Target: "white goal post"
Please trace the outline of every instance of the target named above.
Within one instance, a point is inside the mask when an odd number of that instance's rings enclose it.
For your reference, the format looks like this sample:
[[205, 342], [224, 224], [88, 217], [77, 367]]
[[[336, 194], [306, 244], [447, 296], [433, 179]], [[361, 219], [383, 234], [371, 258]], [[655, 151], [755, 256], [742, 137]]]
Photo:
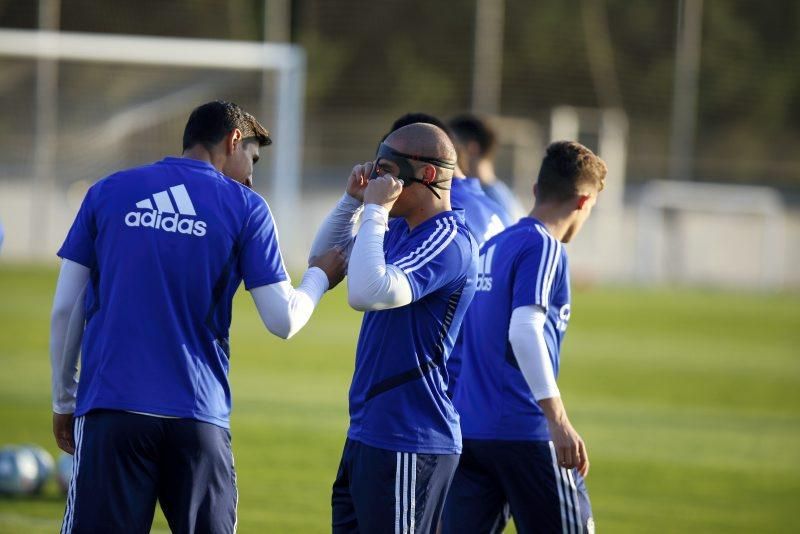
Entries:
[[[273, 180], [269, 187], [271, 203], [282, 236], [290, 242], [300, 197], [306, 58], [302, 47], [290, 44], [179, 38], [2, 29], [0, 33], [0, 57], [119, 64], [187, 67], [260, 71], [266, 74], [271, 72], [277, 75], [277, 97], [273, 100], [267, 97], [268, 86], [265, 82], [253, 90], [261, 92], [262, 114], [275, 116], [275, 125], [266, 125], [274, 135], [276, 146], [270, 153]], [[53, 187], [49, 178], [36, 177], [41, 187]]]
[[[646, 283], [661, 283], [678, 280], [682, 274], [674, 264], [670, 270], [664, 266], [659, 249], [669, 248], [665, 242], [673, 244], [668, 253], [681, 259], [680, 241], [679, 228], [669, 219], [694, 213], [720, 216], [753, 217], [761, 220], [761, 251], [742, 249], [741, 254], [756, 256], [761, 259], [759, 286], [764, 289], [780, 288], [784, 283], [784, 267], [786, 259], [786, 212], [779, 193], [770, 187], [695, 182], [652, 180], [644, 186], [639, 197], [637, 219], [636, 268], [639, 281]], [[727, 242], [728, 248], [737, 249], [741, 243]], [[717, 236], [710, 235], [709, 241], [719, 240]]]

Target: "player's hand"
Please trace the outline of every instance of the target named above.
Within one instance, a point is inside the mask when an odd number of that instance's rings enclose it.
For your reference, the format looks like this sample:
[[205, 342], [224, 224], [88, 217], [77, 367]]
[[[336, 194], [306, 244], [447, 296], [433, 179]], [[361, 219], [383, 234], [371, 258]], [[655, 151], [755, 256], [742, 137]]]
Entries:
[[63, 414], [53, 413], [53, 432], [58, 448], [69, 454], [74, 454], [75, 448], [73, 429], [73, 414]]
[[329, 289], [333, 288], [341, 282], [345, 275], [347, 264], [347, 260], [345, 255], [341, 249], [334, 247], [317, 256], [310, 258], [309, 267], [317, 267], [323, 270], [328, 277], [329, 285]]
[[373, 162], [366, 162], [366, 163], [355, 165], [348, 179], [346, 189], [347, 194], [363, 202], [364, 200], [364, 190], [367, 188], [368, 180], [373, 168]]
[[570, 469], [576, 468], [581, 475], [585, 477], [588, 473], [589, 467], [589, 462], [586, 447], [584, 442], [565, 416], [563, 419], [553, 422], [548, 421], [551, 436], [554, 446], [559, 467]]
[[372, 180], [370, 180], [364, 192], [364, 204], [375, 204], [380, 205], [390, 211], [395, 202], [402, 192], [403, 187], [401, 182], [389, 174], [385, 174]]

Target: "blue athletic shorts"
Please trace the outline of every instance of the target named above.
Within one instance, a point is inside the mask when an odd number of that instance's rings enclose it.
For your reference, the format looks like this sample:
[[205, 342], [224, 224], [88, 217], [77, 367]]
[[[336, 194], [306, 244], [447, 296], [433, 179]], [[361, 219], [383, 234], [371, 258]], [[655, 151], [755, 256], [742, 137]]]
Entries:
[[458, 462], [459, 455], [443, 455], [407, 453], [376, 448], [348, 439], [345, 444], [337, 476], [333, 486], [332, 501], [332, 525], [334, 534], [359, 533], [434, 534], [440, 518], [446, 494]]
[[216, 425], [189, 419], [162, 418], [119, 411], [99, 410], [75, 419], [75, 451], [72, 475], [61, 533], [150, 533], [157, 499], [173, 533], [231, 533], [235, 530], [237, 493], [229, 431]]
[[443, 534], [484, 533], [502, 532], [510, 516], [513, 516], [518, 533], [594, 534], [594, 526], [590, 501], [584, 481], [575, 469], [565, 469], [558, 466], [551, 442], [543, 441], [510, 441], [464, 440], [462, 456], [448, 495], [443, 516]]

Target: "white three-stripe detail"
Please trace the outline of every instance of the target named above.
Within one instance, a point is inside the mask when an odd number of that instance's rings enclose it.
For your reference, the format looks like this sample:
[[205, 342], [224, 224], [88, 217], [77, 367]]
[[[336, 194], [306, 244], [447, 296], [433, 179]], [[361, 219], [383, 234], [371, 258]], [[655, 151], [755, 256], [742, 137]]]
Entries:
[[411, 459], [412, 459], [411, 466], [411, 484], [410, 493], [411, 503], [409, 516], [410, 530], [410, 534], [414, 534], [415, 530], [416, 496], [416, 466], [417, 454], [412, 452]]
[[549, 275], [546, 286], [547, 290], [545, 297], [549, 303], [550, 296], [554, 282], [556, 272], [559, 264], [561, 252], [561, 243], [557, 240], [551, 237], [553, 245], [551, 260], [549, 270], [548, 268]]
[[537, 230], [540, 234], [544, 242], [543, 248], [542, 259], [540, 262], [540, 269], [537, 279], [537, 296], [539, 296], [541, 304], [546, 307], [549, 303], [549, 299], [555, 274], [559, 263], [561, 244], [541, 228], [537, 227]]
[[403, 533], [408, 534], [408, 521], [407, 517], [408, 511], [408, 477], [409, 457], [408, 453], [404, 453], [403, 456]]
[[196, 216], [196, 213], [193, 204], [184, 185], [180, 183], [180, 185], [171, 187], [170, 190], [177, 206], [179, 213], [186, 215]]
[[[437, 220], [437, 228], [420, 247], [417, 247], [414, 252], [405, 258], [395, 263], [396, 266], [404, 270], [428, 258], [432, 250], [436, 247], [446, 238], [451, 227], [451, 218]], [[452, 226], [455, 227], [455, 222]]]
[[401, 472], [401, 453], [397, 452], [396, 463], [395, 494], [395, 534], [400, 534], [400, 488], [401, 480], [400, 482]]
[[542, 247], [542, 252], [538, 270], [534, 298], [538, 300], [538, 303], [545, 307], [548, 305], [543, 299], [543, 290], [545, 266], [546, 260], [547, 260], [550, 243], [548, 239], [544, 237]]
[[73, 459], [72, 474], [69, 487], [67, 503], [65, 515], [62, 525], [61, 534], [67, 534], [71, 532], [73, 523], [75, 507], [75, 496], [77, 480], [80, 464], [84, 421], [85, 417], [80, 417], [75, 419], [74, 431], [75, 453]]
[[436, 228], [426, 240], [414, 250], [404, 257], [398, 260], [395, 264], [398, 266], [402, 263], [406, 262], [410, 260], [416, 255], [420, 253], [426, 247], [436, 238], [439, 232], [443, 230], [442, 219], [436, 221]]
[[168, 194], [166, 191], [162, 191], [154, 194], [153, 195], [156, 205], [159, 212], [170, 213], [176, 213]]
[[565, 499], [565, 503], [567, 510], [567, 523], [569, 534], [576, 534], [575, 530], [574, 513], [574, 503], [572, 499], [572, 495], [570, 491], [567, 476], [567, 470], [564, 468], [560, 469], [561, 475], [560, 482], [564, 489]]
[[558, 465], [558, 461], [553, 443], [549, 442], [555, 478], [555, 482], [557, 486], [559, 499], [562, 528], [562, 534], [568, 534], [566, 510], [564, 499], [564, 491], [562, 486], [560, 469]]
[[569, 484], [572, 491], [574, 506], [575, 507], [574, 511], [576, 530], [577, 534], [582, 534], [583, 530], [583, 525], [581, 517], [580, 509], [580, 505], [578, 497], [578, 493], [572, 470], [568, 470], [567, 472], [569, 480]]
[[553, 267], [553, 259], [555, 255], [557, 247], [556, 241], [540, 228], [537, 228], [543, 239], [548, 241], [549, 245], [548, 246], [547, 260], [544, 272], [542, 273], [543, 279], [543, 284], [541, 296], [543, 302], [546, 306], [549, 302], [550, 287], [552, 279], [551, 274]]
[[[414, 453], [406, 453], [396, 452], [396, 463], [395, 488], [395, 534], [414, 534], [415, 530], [416, 500], [416, 467], [417, 455]], [[401, 509], [401, 499], [402, 501], [402, 512]], [[401, 485], [402, 487], [402, 497], [401, 494]]]
[[[177, 206], [177, 212], [183, 215], [196, 216], [196, 211], [186, 188], [184, 184], [179, 185], [170, 187], [169, 190], [172, 194], [172, 199], [170, 197], [166, 190], [153, 194], [153, 199], [155, 202], [155, 209], [162, 213], [176, 213]], [[150, 199], [145, 199], [136, 203], [137, 208], [150, 210], [154, 209], [153, 204]], [[175, 203], [174, 206], [172, 200], [173, 198]]]
[[399, 266], [407, 275], [422, 267], [435, 258], [455, 239], [458, 229], [456, 223], [451, 219], [445, 223], [445, 227], [449, 230], [449, 233], [443, 233], [430, 247], [439, 245], [433, 252], [426, 252], [413, 260], [412, 262]]

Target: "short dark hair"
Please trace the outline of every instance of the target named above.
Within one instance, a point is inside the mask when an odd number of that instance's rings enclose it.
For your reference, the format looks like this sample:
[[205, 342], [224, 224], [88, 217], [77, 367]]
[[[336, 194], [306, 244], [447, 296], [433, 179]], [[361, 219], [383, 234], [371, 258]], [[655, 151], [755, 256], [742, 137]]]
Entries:
[[594, 185], [599, 192], [603, 189], [607, 168], [605, 163], [589, 149], [579, 143], [570, 141], [556, 141], [547, 147], [537, 179], [537, 200], [542, 201], [552, 200], [562, 202], [573, 198], [579, 194], [579, 186], [588, 183]]
[[497, 143], [497, 137], [495, 132], [485, 121], [474, 115], [470, 114], [462, 114], [452, 118], [449, 122], [450, 128], [458, 141], [465, 144], [471, 141], [476, 142], [480, 149], [480, 155], [484, 157], [490, 156], [494, 153]]
[[418, 112], [414, 112], [410, 113], [406, 113], [394, 121], [388, 133], [383, 136], [382, 143], [393, 132], [403, 127], [413, 124], [421, 123], [426, 124], [430, 124], [439, 128], [445, 132], [452, 142], [453, 140], [453, 135], [448, 126], [441, 120], [435, 116], [426, 113]]
[[254, 138], [262, 147], [272, 143], [269, 133], [252, 115], [246, 112], [235, 103], [226, 101], [214, 101], [201, 105], [194, 109], [190, 115], [185, 128], [183, 138], [183, 151], [199, 144], [209, 150], [233, 130], [237, 128], [241, 131], [244, 139]]

